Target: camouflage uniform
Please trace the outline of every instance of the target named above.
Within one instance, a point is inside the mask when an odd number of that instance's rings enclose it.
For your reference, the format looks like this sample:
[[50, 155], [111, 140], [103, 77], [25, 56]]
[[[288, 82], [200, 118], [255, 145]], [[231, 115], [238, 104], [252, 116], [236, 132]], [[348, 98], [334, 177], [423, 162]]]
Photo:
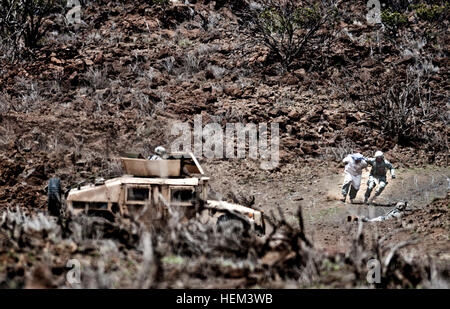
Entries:
[[146, 159], [151, 160], [164, 160], [158, 155], [155, 154], [150, 156]]
[[147, 159], [150, 160], [163, 160], [166, 154], [166, 151], [164, 147], [160, 146], [159, 146], [155, 148], [155, 154], [148, 157]]
[[398, 202], [395, 207], [395, 208], [388, 212], [386, 215], [377, 217], [371, 219], [367, 218], [366, 218], [361, 219], [365, 222], [378, 222], [387, 220], [395, 218], [399, 218], [402, 217], [407, 207], [407, 202]]
[[387, 169], [389, 169], [391, 174], [391, 178], [395, 178], [395, 171], [391, 163], [382, 157], [381, 158], [381, 162], [377, 161], [376, 158], [368, 158], [367, 163], [372, 166], [367, 184], [368, 185], [367, 189], [365, 193], [365, 202], [367, 202], [375, 185], [375, 181], [379, 182], [378, 183], [378, 188], [376, 191], [375, 196], [379, 196], [382, 192], [388, 183], [386, 180]]

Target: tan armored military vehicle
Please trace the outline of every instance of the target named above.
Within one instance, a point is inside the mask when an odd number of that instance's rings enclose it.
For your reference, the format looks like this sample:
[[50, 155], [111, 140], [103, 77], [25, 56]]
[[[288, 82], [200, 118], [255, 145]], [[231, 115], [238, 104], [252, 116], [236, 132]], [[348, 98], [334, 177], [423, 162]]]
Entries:
[[[97, 181], [93, 184], [72, 188], [68, 193], [66, 199], [67, 211], [75, 215], [83, 213], [102, 216], [114, 220], [115, 216], [129, 216], [135, 213], [139, 213], [150, 208], [162, 218], [166, 218], [170, 210], [178, 209], [187, 219], [197, 215], [207, 217], [207, 221], [220, 223], [232, 220], [237, 220], [259, 233], [264, 234], [265, 230], [265, 225], [263, 213], [255, 209], [223, 201], [208, 200], [208, 185], [209, 177], [204, 176], [204, 171], [195, 157], [192, 153], [173, 153], [164, 160], [147, 160], [142, 157], [138, 158], [120, 157], [125, 174], [120, 177], [107, 180]], [[48, 205], [50, 213], [57, 214], [61, 205], [61, 187], [59, 178], [53, 178], [49, 180], [48, 191]]]

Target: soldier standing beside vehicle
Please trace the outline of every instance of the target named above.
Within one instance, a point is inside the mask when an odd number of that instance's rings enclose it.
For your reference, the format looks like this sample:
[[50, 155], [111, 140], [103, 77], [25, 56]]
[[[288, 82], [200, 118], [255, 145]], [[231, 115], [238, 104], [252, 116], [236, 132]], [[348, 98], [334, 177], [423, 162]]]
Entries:
[[380, 195], [388, 183], [387, 184], [386, 177], [387, 169], [389, 169], [391, 174], [391, 178], [395, 180], [395, 171], [391, 163], [384, 158], [384, 154], [380, 151], [376, 151], [375, 158], [368, 158], [367, 161], [372, 167], [370, 173], [369, 179], [367, 183], [368, 186], [365, 195], [364, 203], [367, 204], [372, 191], [375, 186], [375, 181], [379, 182], [378, 183], [378, 188], [375, 193], [375, 198]]
[[360, 187], [362, 170], [367, 167], [367, 163], [363, 155], [359, 153], [355, 153], [347, 156], [342, 160], [346, 164], [345, 169], [345, 174], [344, 183], [342, 187], [342, 193], [343, 197], [340, 201], [345, 202], [347, 194], [349, 193], [350, 201], [352, 204]]

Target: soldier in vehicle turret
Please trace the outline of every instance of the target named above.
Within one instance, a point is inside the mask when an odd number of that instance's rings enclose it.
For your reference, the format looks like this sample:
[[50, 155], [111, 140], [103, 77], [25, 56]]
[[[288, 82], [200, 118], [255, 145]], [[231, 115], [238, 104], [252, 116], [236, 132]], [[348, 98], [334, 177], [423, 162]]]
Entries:
[[149, 160], [161, 160], [165, 159], [166, 155], [166, 149], [164, 147], [160, 146], [159, 146], [155, 148], [155, 154], [152, 155], [147, 158]]

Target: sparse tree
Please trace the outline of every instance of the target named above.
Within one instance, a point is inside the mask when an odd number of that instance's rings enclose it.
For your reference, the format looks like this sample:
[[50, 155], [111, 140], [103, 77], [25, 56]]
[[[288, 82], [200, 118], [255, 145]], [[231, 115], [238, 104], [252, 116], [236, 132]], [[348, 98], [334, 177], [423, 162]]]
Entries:
[[253, 40], [268, 47], [278, 61], [279, 60], [285, 70], [288, 70], [293, 61], [301, 55], [309, 41], [316, 35], [319, 29], [332, 19], [337, 13], [337, 9], [338, 1], [280, 0], [258, 0], [260, 1], [251, 2], [245, 14], [244, 13], [248, 33]]
[[57, 10], [57, 5], [62, 3], [61, 1], [55, 0], [0, 0], [0, 36], [4, 42], [8, 42], [17, 45], [22, 38], [24, 46], [32, 48], [37, 46], [38, 42], [45, 34], [47, 29], [43, 26], [44, 20]]
[[401, 82], [397, 82], [390, 86], [386, 92], [381, 94], [370, 97], [366, 97], [363, 101], [356, 105], [359, 110], [369, 115], [370, 118], [378, 122], [381, 130], [384, 135], [394, 138], [397, 143], [405, 145], [419, 143], [426, 143], [431, 147], [438, 149], [446, 149], [447, 145], [443, 143], [434, 143], [433, 138], [440, 135], [440, 132], [427, 130], [429, 123], [436, 121], [440, 121], [441, 108], [437, 97], [432, 89], [428, 85], [428, 81], [431, 75], [439, 70], [431, 64], [427, 59], [417, 59], [416, 64], [408, 67], [406, 74], [406, 80]]

